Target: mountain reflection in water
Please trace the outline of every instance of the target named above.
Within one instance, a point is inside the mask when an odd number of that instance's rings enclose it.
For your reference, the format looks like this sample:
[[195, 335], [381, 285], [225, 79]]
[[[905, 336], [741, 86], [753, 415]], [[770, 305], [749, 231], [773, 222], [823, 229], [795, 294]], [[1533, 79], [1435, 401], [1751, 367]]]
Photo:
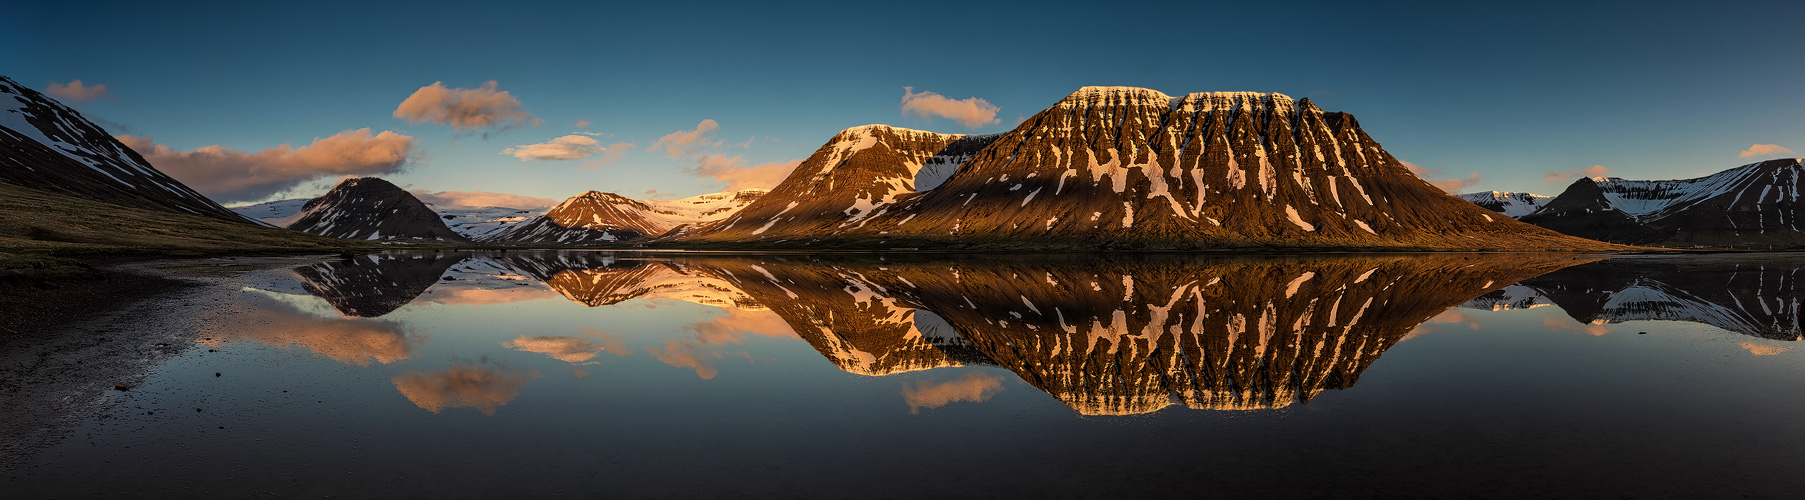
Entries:
[[1774, 340], [1793, 341], [1801, 339], [1800, 301], [1805, 298], [1805, 287], [1801, 286], [1802, 259], [1780, 255], [1750, 255], [1691, 258], [1618, 258], [1589, 263], [1551, 272], [1481, 296], [1462, 307], [1495, 310], [1531, 308], [1544, 305], [1556, 305], [1579, 323], [1598, 326], [1641, 320], [1668, 320], [1700, 323], [1737, 333]]
[[[1567, 255], [1501, 254], [1382, 255], [1237, 258], [1237, 257], [1116, 256], [936, 259], [929, 257], [675, 256], [605, 252], [508, 252], [508, 253], [410, 255], [408, 253], [319, 263], [294, 269], [307, 292], [322, 297], [347, 318], [380, 316], [412, 301], [472, 304], [471, 296], [496, 300], [545, 298], [540, 286], [590, 308], [615, 305], [631, 299], [667, 298], [723, 308], [727, 316], [691, 327], [697, 341], [669, 340], [645, 350], [668, 365], [692, 367], [703, 379], [715, 377], [711, 360], [727, 356], [706, 346], [737, 342], [734, 336], [749, 332], [800, 337], [840, 370], [874, 377], [957, 365], [990, 365], [1013, 371], [1020, 379], [1086, 415], [1146, 414], [1177, 403], [1193, 409], [1270, 409], [1307, 401], [1326, 390], [1352, 387], [1360, 373], [1420, 324], [1461, 304], [1515, 301], [1506, 286], [1600, 259]], [[487, 415], [510, 400], [534, 374], [463, 364], [441, 373], [410, 373], [395, 379], [395, 385], [417, 405], [435, 411], [454, 406], [473, 406]], [[503, 348], [539, 353], [574, 364], [593, 363], [603, 353], [631, 353], [604, 331], [588, 329], [582, 335], [522, 335], [502, 343]], [[974, 378], [904, 387], [910, 409], [933, 408], [951, 401], [981, 401], [1002, 388], [998, 379]], [[406, 336], [368, 342], [373, 351], [363, 355], [340, 354], [328, 344], [305, 341], [307, 329], [257, 339], [268, 343], [328, 346], [322, 351], [334, 359], [365, 363], [406, 355]]]

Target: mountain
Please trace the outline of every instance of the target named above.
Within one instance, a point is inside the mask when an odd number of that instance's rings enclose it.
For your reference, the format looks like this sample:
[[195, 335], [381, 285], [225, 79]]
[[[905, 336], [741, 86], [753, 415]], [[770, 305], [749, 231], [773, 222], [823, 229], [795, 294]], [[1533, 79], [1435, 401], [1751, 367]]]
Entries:
[[[472, 241], [488, 238], [518, 223], [528, 221], [546, 211], [548, 207], [526, 208], [498, 207], [477, 207], [457, 206], [443, 207], [422, 201], [440, 217], [451, 230]], [[274, 201], [231, 208], [235, 213], [277, 227], [285, 227], [292, 224], [310, 199], [300, 198]]]
[[429, 207], [435, 210], [448, 227], [469, 240], [478, 241], [490, 238], [519, 224], [528, 222], [547, 211], [549, 207], [516, 208], [508, 207], [467, 207], [463, 206], [443, 207], [428, 203]]
[[312, 199], [304, 198], [278, 200], [230, 208], [234, 212], [246, 218], [252, 219], [276, 227], [284, 227], [292, 223], [305, 206]]
[[767, 195], [732, 216], [684, 235], [681, 241], [774, 241], [820, 239], [842, 234], [891, 209], [896, 202], [917, 193], [916, 185], [937, 186], [958, 172], [962, 164], [995, 140], [997, 136], [968, 136], [935, 133], [881, 125], [868, 125], [842, 130], [794, 169], [791, 174]]
[[325, 299], [340, 313], [349, 317], [380, 317], [408, 304], [438, 282], [447, 269], [463, 260], [463, 255], [370, 255], [302, 266], [292, 269], [300, 283], [307, 292]]
[[1468, 201], [1487, 209], [1515, 218], [1519, 218], [1534, 212], [1546, 205], [1554, 197], [1525, 192], [1512, 192], [1491, 191], [1485, 192], [1458, 194], [1454, 196]]
[[1804, 319], [1798, 304], [1805, 299], [1805, 285], [1800, 284], [1800, 274], [1805, 268], [1797, 258], [1779, 254], [1749, 254], [1700, 257], [1622, 258], [1582, 264], [1531, 278], [1470, 301], [1462, 307], [1496, 310], [1530, 308], [1552, 304], [1562, 309], [1576, 322], [1592, 325], [1605, 325], [1636, 321], [1659, 320], [1699, 323], [1750, 336], [1789, 341], [1805, 339]]
[[466, 241], [464, 237], [448, 228], [439, 215], [407, 191], [379, 178], [353, 178], [342, 181], [326, 194], [308, 201], [285, 228], [338, 238], [370, 240], [409, 240]]
[[1617, 178], [1580, 178], [1538, 212], [1523, 217], [1519, 220], [1574, 236], [1633, 244], [1686, 245], [1744, 245], [1805, 246], [1805, 235], [1799, 228], [1801, 183], [1805, 168], [1800, 159], [1781, 159], [1753, 163], [1695, 179], [1642, 181]]
[[1085, 256], [1081, 258], [924, 260], [786, 259], [772, 257], [694, 258], [690, 266], [722, 279], [771, 309], [834, 365], [853, 374], [878, 375], [973, 364], [1003, 367], [1085, 415], [1142, 414], [1176, 404], [1198, 409], [1261, 409], [1306, 402], [1325, 390], [1349, 388], [1381, 354], [1434, 315], [1504, 285], [1595, 259], [1563, 255], [1515, 253], [1483, 256], [1440, 254], [1410, 256], [1260, 257]]
[[234, 222], [248, 222], [238, 215], [154, 168], [142, 157], [74, 109], [0, 75], [0, 181], [24, 187], [119, 205], [174, 213], [198, 215]]
[[[682, 237], [682, 241], [765, 245], [959, 248], [1188, 249], [1244, 247], [1440, 249], [1597, 250], [1616, 248], [1523, 224], [1448, 195], [1412, 174], [1362, 130], [1350, 114], [1323, 112], [1307, 99], [1298, 102], [1278, 93], [1220, 92], [1170, 96], [1153, 90], [1123, 87], [1085, 87], [1001, 135], [981, 138], [976, 152], [950, 150], [960, 137], [871, 125], [843, 131], [804, 162], [766, 198], [730, 218]], [[962, 157], [953, 173], [931, 189], [915, 190], [914, 178], [934, 156]]]
[[486, 239], [486, 243], [567, 245], [640, 241], [729, 217], [763, 197], [767, 190], [749, 189], [735, 192], [714, 193], [674, 200], [637, 200], [611, 193], [591, 191], [572, 197], [541, 215], [503, 230]]

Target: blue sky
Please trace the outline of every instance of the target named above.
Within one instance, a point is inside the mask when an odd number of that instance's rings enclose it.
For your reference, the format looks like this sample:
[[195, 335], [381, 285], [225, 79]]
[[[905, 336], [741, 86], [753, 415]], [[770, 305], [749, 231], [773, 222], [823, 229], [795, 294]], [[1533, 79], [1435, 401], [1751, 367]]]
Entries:
[[[1451, 178], [1481, 175], [1470, 188], [1558, 193], [1566, 182], [1543, 183], [1544, 174], [1601, 165], [1628, 179], [1699, 176], [1759, 159], [1737, 157], [1754, 143], [1805, 151], [1805, 38], [1798, 34], [1805, 5], [1797, 2], [1487, 4], [1213, 3], [1136, 4], [1127, 2], [976, 6], [958, 3], [682, 4], [383, 3], [181, 4], [124, 3], [106, 7], [38, 2], [10, 7], [0, 26], [0, 73], [41, 90], [52, 82], [106, 84], [111, 96], [73, 103], [85, 113], [179, 151], [215, 145], [251, 152], [362, 128], [411, 135], [424, 155], [391, 181], [433, 191], [491, 191], [559, 199], [587, 190], [694, 196], [725, 185], [684, 171], [696, 161], [646, 150], [657, 138], [714, 119], [721, 143], [719, 154], [742, 156], [747, 166], [801, 159], [845, 126], [880, 123], [945, 132], [1000, 132], [1085, 84], [1143, 86], [1173, 94], [1221, 90], [1268, 91], [1315, 99], [1324, 109], [1351, 112], [1391, 153]], [[492, 79], [542, 123], [483, 136], [432, 123], [410, 123], [392, 116], [401, 101], [425, 85], [474, 88]], [[605, 144], [628, 142], [637, 146], [608, 166], [585, 170], [583, 161], [520, 161], [502, 150], [571, 134], [578, 119]], [[997, 107], [998, 124], [969, 128], [945, 119], [905, 116], [899, 107], [905, 85], [956, 99], [979, 98]]]

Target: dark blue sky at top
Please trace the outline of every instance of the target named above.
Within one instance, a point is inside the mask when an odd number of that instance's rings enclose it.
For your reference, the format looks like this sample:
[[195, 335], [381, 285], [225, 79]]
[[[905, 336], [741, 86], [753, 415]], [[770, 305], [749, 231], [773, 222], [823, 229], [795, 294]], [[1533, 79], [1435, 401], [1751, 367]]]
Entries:
[[[1602, 165], [1627, 178], [1689, 178], [1749, 162], [1736, 154], [1752, 144], [1774, 144], [1805, 152], [1805, 2], [1632, 3], [1139, 3], [1113, 2], [970, 5], [959, 3], [849, 1], [801, 4], [604, 3], [214, 3], [93, 5], [71, 2], [11, 3], [0, 20], [0, 73], [37, 88], [74, 79], [107, 85], [116, 98], [78, 103], [78, 109], [183, 151], [214, 144], [250, 151], [366, 127], [419, 137], [428, 157], [396, 181], [431, 190], [489, 190], [560, 199], [586, 189], [699, 194], [720, 186], [681, 172], [686, 162], [642, 149], [662, 135], [716, 119], [721, 140], [760, 138], [748, 147], [723, 149], [755, 164], [803, 158], [841, 128], [875, 122], [945, 132], [998, 132], [1084, 85], [1142, 86], [1173, 94], [1221, 90], [1270, 91], [1311, 98], [1325, 109], [1351, 112], [1392, 154], [1455, 178], [1477, 171], [1484, 180], [1470, 188], [1559, 192], [1564, 183], [1543, 184], [1543, 173]], [[391, 117], [398, 103], [423, 85], [474, 87], [494, 79], [545, 123], [484, 138]], [[588, 129], [641, 147], [611, 166], [585, 171], [575, 162], [523, 162], [498, 152], [568, 134], [578, 118], [594, 122]], [[1001, 124], [971, 130], [950, 121], [903, 115], [898, 108], [904, 85], [958, 99], [979, 97], [999, 107]]]

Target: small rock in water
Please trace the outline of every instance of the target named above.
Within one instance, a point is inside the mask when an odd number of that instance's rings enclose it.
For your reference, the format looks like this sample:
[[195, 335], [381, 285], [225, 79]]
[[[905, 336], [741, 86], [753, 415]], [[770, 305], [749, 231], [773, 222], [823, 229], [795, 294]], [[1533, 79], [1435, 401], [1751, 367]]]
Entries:
[[1638, 335], [1643, 335], [1649, 333], [1644, 331], [1642, 332], [1638, 332]]
[[453, 281], [456, 279], [450, 276], [445, 276], [447, 277], [441, 278], [445, 281]]
[[221, 375], [221, 373], [217, 373], [217, 371], [215, 375], [216, 377], [220, 377]]
[[132, 386], [125, 384], [121, 383], [117, 383], [114, 385], [114, 389], [120, 391], [128, 391]]

